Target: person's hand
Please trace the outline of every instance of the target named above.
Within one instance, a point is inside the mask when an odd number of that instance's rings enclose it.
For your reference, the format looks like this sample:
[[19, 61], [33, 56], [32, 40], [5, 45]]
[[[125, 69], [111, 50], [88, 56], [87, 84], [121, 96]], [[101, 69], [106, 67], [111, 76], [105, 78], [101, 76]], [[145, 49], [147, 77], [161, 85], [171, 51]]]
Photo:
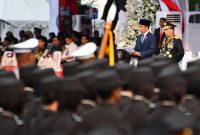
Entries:
[[138, 57], [142, 56], [141, 55], [140, 52], [135, 51], [131, 53], [133, 54], [131, 55]]
[[67, 57], [61, 58], [61, 61], [69, 60], [73, 58], [74, 57], [68, 56]]

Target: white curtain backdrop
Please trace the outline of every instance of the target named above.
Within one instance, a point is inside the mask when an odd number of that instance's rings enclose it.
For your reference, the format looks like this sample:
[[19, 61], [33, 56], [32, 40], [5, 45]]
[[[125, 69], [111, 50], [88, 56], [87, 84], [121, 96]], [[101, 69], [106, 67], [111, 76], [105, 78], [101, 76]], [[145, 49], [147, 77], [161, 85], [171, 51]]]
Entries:
[[[35, 27], [38, 27], [42, 29], [42, 34], [48, 37], [49, 25], [49, 0], [0, 0], [0, 34], [3, 40], [5, 36], [5, 33], [9, 30], [13, 32], [15, 37], [19, 38], [19, 36], [18, 34], [20, 30], [29, 30], [33, 31], [34, 26]], [[10, 24], [7, 24], [1, 21], [2, 20], [7, 22]], [[54, 0], [56, 1], [58, 0]]]
[[50, 0], [50, 21], [49, 32], [54, 32], [56, 35], [58, 33], [57, 20], [57, 19], [59, 12], [59, 0]]

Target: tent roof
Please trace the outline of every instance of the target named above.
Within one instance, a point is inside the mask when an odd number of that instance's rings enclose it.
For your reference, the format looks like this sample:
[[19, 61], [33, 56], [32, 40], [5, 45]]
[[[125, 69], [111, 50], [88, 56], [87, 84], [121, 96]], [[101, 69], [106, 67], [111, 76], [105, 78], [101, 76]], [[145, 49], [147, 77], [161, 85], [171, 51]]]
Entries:
[[15, 26], [27, 24], [25, 25], [41, 25], [41, 26], [50, 24], [49, 23], [49, 1], [47, 0], [0, 0], [0, 20], [4, 20], [10, 23]]

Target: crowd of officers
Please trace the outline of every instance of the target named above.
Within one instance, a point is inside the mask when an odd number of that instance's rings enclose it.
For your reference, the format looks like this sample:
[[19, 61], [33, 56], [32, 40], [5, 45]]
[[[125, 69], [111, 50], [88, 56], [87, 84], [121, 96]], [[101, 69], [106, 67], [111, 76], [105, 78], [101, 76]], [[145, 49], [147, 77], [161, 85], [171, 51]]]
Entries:
[[63, 64], [63, 78], [58, 78], [53, 69], [46, 69], [40, 70], [34, 65], [26, 65], [19, 68], [20, 80], [16, 79], [14, 73], [3, 70], [0, 70], [0, 135], [92, 135], [199, 135], [199, 131], [200, 109], [199, 105], [200, 89], [200, 62], [199, 60], [188, 63], [188, 67], [186, 71], [181, 71], [178, 65], [170, 63], [162, 56], [156, 56], [138, 62], [137, 68], [125, 63], [117, 64], [113, 66], [108, 66], [108, 59], [96, 60], [86, 64], [80, 64], [76, 61]]
[[5, 51], [10, 51], [9, 46], [14, 44], [21, 43], [28, 40], [32, 38], [34, 38], [38, 39], [39, 43], [34, 53], [36, 60], [36, 64], [40, 59], [41, 57], [45, 57], [49, 55], [51, 55], [56, 51], [60, 51], [62, 54], [62, 60], [63, 62], [67, 61], [66, 57], [79, 47], [84, 45], [89, 42], [93, 42], [99, 47], [100, 47], [102, 38], [101, 37], [98, 30], [95, 30], [93, 35], [92, 37], [91, 32], [89, 29], [85, 29], [81, 32], [74, 31], [72, 30], [65, 33], [60, 32], [56, 35], [55, 33], [51, 32], [49, 34], [49, 38], [45, 37], [47, 36], [42, 35], [42, 29], [36, 28], [34, 28], [34, 32], [21, 30], [19, 33], [19, 39], [17, 39], [11, 31], [6, 32], [6, 37], [2, 40], [0, 36], [0, 63], [2, 58]]

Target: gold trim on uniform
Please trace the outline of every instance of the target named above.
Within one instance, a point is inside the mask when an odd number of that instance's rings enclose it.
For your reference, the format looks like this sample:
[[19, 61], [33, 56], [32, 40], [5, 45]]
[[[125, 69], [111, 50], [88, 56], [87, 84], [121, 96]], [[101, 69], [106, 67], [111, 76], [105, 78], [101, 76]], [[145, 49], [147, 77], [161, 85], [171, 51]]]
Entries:
[[174, 39], [178, 39], [178, 37], [174, 37], [176, 36], [172, 37], [168, 37], [170, 38], [165, 37], [163, 41], [162, 46], [160, 53], [162, 55], [168, 58], [168, 59], [172, 59], [173, 55], [171, 54], [171, 50], [173, 50], [174, 46]]

